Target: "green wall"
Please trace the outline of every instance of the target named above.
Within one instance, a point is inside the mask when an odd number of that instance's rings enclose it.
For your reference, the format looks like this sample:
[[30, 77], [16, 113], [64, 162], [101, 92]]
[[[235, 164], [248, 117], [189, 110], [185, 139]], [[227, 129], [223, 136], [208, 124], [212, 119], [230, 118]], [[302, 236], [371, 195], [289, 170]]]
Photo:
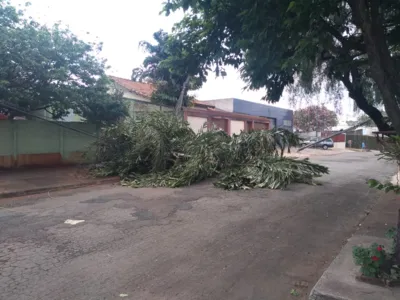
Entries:
[[[23, 120], [2, 120], [0, 123], [0, 164], [3, 156], [3, 160], [11, 155], [16, 161], [19, 155], [25, 154], [41, 154], [60, 153], [63, 162], [83, 162], [82, 153], [88, 150], [90, 145], [95, 141], [95, 137], [92, 137], [85, 134], [76, 132], [66, 128], [61, 127], [56, 124], [43, 121]], [[87, 132], [95, 136], [97, 135], [96, 125], [79, 122], [60, 122], [60, 124], [82, 131]]]

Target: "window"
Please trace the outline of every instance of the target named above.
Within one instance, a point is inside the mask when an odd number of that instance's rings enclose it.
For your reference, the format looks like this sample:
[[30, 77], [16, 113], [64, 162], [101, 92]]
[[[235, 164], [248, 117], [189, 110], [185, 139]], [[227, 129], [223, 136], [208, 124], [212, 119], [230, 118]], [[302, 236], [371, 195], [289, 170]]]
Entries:
[[290, 120], [283, 120], [283, 125], [286, 126], [292, 126], [292, 121]]

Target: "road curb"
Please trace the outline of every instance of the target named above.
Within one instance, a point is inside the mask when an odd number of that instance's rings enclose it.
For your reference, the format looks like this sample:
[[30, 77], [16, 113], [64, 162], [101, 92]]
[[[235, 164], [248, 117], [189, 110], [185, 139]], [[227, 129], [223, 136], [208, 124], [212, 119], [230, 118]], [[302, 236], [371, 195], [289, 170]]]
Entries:
[[381, 299], [392, 300], [399, 299], [400, 294], [400, 290], [391, 288], [387, 288], [361, 282], [356, 279], [359, 273], [360, 267], [355, 265], [352, 252], [354, 246], [363, 246], [368, 247], [373, 243], [375, 243], [389, 247], [390, 241], [385, 238], [380, 238], [373, 236], [357, 235], [353, 235], [347, 242], [336, 257], [322, 275], [311, 291], [309, 296], [309, 300], [341, 300], [345, 299], [358, 300], [370, 300]]
[[87, 181], [78, 183], [61, 185], [58, 185], [42, 187], [19, 191], [15, 191], [7, 192], [0, 193], [0, 199], [3, 199], [27, 195], [31, 195], [38, 194], [50, 191], [58, 191], [68, 189], [72, 189], [89, 186], [105, 184], [117, 183], [121, 182], [119, 177], [110, 177], [108, 178], [96, 179], [91, 181]]

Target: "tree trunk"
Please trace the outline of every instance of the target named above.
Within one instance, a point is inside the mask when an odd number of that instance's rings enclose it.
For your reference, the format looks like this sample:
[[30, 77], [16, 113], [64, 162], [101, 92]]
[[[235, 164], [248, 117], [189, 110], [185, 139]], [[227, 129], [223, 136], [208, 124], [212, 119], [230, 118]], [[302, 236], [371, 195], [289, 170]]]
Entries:
[[352, 83], [349, 78], [350, 74], [345, 74], [341, 79], [343, 83], [347, 89], [349, 93], [349, 97], [353, 99], [359, 108], [367, 114], [376, 125], [379, 131], [388, 131], [392, 129], [387, 123], [384, 118], [381, 112], [375, 107], [368, 102], [363, 93], [363, 91], [359, 82], [360, 78], [357, 69], [354, 69], [352, 73]]
[[178, 115], [179, 115], [182, 109], [184, 97], [185, 97], [188, 85], [190, 80], [190, 76], [188, 75], [184, 83], [183, 84], [180, 94], [180, 95], [176, 104], [175, 109], [175, 114]]
[[366, 47], [369, 63], [371, 67], [371, 76], [376, 83], [381, 93], [386, 111], [397, 134], [400, 134], [400, 109], [399, 105], [400, 99], [400, 77], [399, 70], [396, 69], [396, 63], [392, 58], [386, 41], [380, 9], [380, 1], [375, 1], [357, 0], [350, 0], [349, 3], [352, 10], [355, 22], [361, 30]]
[[394, 257], [395, 261], [397, 265], [400, 265], [400, 210], [399, 208], [398, 215], [397, 226], [396, 241]]

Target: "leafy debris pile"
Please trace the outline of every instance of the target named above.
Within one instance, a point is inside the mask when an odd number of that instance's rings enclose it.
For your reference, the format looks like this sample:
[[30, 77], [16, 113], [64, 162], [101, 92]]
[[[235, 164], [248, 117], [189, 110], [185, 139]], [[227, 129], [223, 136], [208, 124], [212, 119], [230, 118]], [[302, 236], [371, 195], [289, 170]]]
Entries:
[[196, 134], [186, 123], [171, 114], [159, 112], [149, 113], [141, 122], [126, 122], [104, 129], [95, 145], [98, 164], [94, 170], [97, 175], [103, 176], [118, 175], [123, 178], [122, 183], [134, 187], [176, 187], [187, 186], [209, 178], [216, 178], [215, 186], [231, 190], [239, 189], [260, 188], [282, 189], [291, 183], [298, 182], [312, 184], [313, 178], [328, 173], [328, 168], [310, 162], [306, 159], [287, 158], [283, 156], [285, 147], [297, 146], [301, 140], [292, 133], [283, 129], [253, 131], [248, 133], [244, 132], [238, 135], [231, 137], [223, 131], [214, 128]]

